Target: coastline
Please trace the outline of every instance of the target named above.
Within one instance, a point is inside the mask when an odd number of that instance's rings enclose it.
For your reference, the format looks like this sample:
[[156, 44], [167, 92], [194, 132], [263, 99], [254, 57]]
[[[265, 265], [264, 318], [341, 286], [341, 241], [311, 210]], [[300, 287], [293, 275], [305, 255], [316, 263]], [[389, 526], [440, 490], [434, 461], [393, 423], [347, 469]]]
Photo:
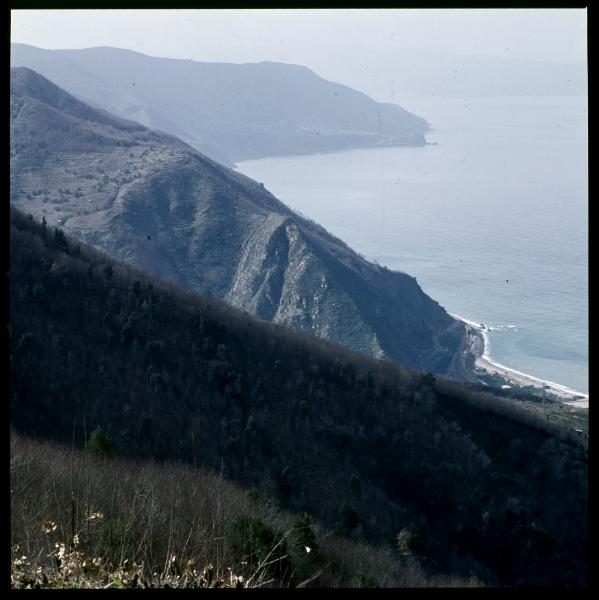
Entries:
[[424, 133], [415, 136], [421, 135], [423, 138], [416, 141], [412, 141], [404, 139], [397, 139], [390, 141], [380, 141], [368, 144], [348, 145], [341, 145], [340, 147], [326, 150], [298, 152], [290, 154], [278, 154], [261, 156], [253, 158], [244, 158], [240, 160], [235, 160], [231, 166], [225, 165], [233, 170], [239, 172], [239, 163], [269, 159], [286, 158], [295, 158], [309, 156], [316, 156], [361, 150], [387, 148], [398, 148], [402, 147], [411, 148], [420, 148], [428, 146], [437, 146], [439, 142], [427, 142], [425, 135], [433, 130], [429, 129]]
[[488, 329], [482, 324], [471, 321], [455, 314], [449, 315], [466, 325], [470, 339], [470, 347], [475, 357], [475, 368], [484, 371], [490, 375], [497, 375], [507, 380], [507, 385], [511, 384], [523, 387], [532, 386], [541, 390], [545, 389], [550, 393], [558, 397], [562, 403], [580, 408], [588, 408], [589, 402], [589, 395], [577, 391], [560, 384], [518, 371], [493, 360], [489, 353], [489, 346]]

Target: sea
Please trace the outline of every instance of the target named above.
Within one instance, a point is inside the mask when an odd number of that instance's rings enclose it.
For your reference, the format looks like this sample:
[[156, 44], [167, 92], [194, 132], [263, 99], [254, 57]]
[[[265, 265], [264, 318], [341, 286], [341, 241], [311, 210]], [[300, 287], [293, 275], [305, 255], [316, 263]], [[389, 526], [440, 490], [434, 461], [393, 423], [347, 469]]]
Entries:
[[423, 290], [449, 312], [488, 327], [488, 356], [499, 364], [588, 394], [588, 98], [582, 97], [452, 98], [406, 96], [397, 103], [428, 120], [431, 126], [426, 146], [358, 149], [312, 155], [278, 157], [239, 162], [236, 169], [258, 181], [292, 209], [317, 222], [369, 260], [415, 276]]

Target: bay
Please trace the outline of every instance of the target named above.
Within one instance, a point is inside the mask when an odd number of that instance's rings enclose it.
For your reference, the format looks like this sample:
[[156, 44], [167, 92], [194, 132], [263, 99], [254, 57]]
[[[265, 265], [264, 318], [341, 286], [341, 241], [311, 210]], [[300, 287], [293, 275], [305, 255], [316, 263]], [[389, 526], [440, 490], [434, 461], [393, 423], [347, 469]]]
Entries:
[[370, 260], [415, 276], [424, 290], [450, 312], [489, 326], [490, 356], [508, 367], [588, 393], [588, 214], [587, 101], [585, 97], [476, 98], [404, 97], [398, 103], [426, 118], [434, 129], [426, 135], [430, 145], [418, 148], [374, 148], [313, 155], [270, 158], [239, 163], [237, 170], [259, 181], [288, 206], [320, 224]]

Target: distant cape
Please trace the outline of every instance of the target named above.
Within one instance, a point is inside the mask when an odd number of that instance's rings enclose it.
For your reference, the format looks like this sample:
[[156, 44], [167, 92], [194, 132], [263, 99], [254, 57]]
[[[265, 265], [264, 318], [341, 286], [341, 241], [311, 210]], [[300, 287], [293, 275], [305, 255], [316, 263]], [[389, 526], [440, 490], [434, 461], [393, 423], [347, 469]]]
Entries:
[[47, 50], [23, 44], [11, 44], [11, 67], [26, 66], [45, 76], [70, 93], [90, 104], [107, 110], [118, 116], [132, 119], [148, 127], [176, 135], [211, 158], [229, 166], [238, 161], [278, 155], [300, 154], [385, 145], [423, 145], [429, 125], [425, 120], [394, 104], [376, 102], [365, 94], [343, 85], [325, 80], [305, 66], [272, 62], [239, 64], [202, 62], [152, 57], [128, 50], [106, 47], [72, 50]]

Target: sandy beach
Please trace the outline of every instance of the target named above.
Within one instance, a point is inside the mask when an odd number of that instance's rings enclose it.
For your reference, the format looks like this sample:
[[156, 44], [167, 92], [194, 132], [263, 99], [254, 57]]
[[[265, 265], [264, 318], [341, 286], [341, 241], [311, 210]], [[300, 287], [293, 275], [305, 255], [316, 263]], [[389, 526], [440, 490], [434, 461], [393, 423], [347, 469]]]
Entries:
[[571, 389], [558, 383], [546, 380], [515, 370], [493, 360], [488, 354], [489, 344], [487, 327], [482, 324], [468, 320], [458, 315], [452, 314], [452, 317], [466, 324], [471, 338], [470, 343], [472, 350], [476, 356], [475, 367], [483, 370], [492, 375], [499, 375], [507, 380], [506, 385], [533, 386], [539, 389], [544, 389], [548, 392], [560, 398], [565, 404], [582, 408], [588, 408], [589, 396]]

